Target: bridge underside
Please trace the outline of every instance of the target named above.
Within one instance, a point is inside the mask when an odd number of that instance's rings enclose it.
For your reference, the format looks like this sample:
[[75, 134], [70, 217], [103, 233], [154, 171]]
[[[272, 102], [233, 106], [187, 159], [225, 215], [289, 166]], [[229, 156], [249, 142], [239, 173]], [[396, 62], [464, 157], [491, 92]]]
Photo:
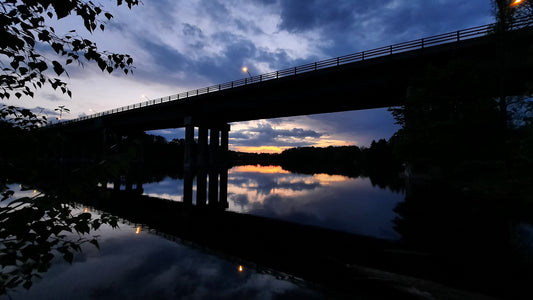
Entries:
[[[208, 124], [218, 125], [233, 122], [293, 116], [397, 106], [402, 105], [406, 99], [407, 91], [413, 82], [425, 75], [429, 66], [445, 66], [452, 61], [460, 61], [467, 62], [481, 74], [492, 73], [494, 82], [487, 82], [487, 91], [495, 96], [501, 95], [501, 84], [500, 76], [505, 75], [505, 95], [522, 94], [525, 90], [525, 83], [533, 79], [533, 73], [526, 63], [530, 50], [533, 30], [529, 29], [516, 32], [506, 38], [505, 43], [493, 36], [479, 38], [391, 55], [282, 78], [255, 83], [235, 88], [204, 94], [186, 99], [162, 103], [69, 124], [65, 130], [74, 132], [106, 128], [121, 132], [185, 127], [187, 121], [198, 126]], [[503, 72], [501, 67], [502, 53], [509, 48]]]

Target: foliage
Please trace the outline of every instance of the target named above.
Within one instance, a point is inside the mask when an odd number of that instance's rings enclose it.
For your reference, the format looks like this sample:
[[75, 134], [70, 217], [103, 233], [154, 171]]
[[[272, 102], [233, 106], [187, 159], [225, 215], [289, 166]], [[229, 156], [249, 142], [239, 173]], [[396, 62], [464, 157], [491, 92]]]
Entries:
[[[0, 110], [2, 138], [3, 144], [0, 148], [0, 271], [0, 296], [21, 285], [26, 288], [30, 287], [34, 278], [49, 268], [53, 258], [59, 254], [68, 262], [72, 262], [75, 252], [80, 252], [82, 243], [90, 243], [98, 247], [97, 236], [87, 236], [90, 231], [97, 230], [103, 223], [116, 227], [117, 219], [105, 213], [97, 218], [88, 213], [74, 213], [75, 206], [72, 200], [78, 200], [79, 194], [84, 194], [86, 185], [92, 185], [93, 181], [90, 173], [84, 171], [83, 182], [79, 183], [72, 181], [57, 189], [48, 189], [45, 193], [32, 196], [13, 199], [15, 193], [6, 185], [19, 177], [34, 183], [35, 178], [49, 179], [55, 176], [43, 176], [36, 163], [38, 158], [34, 155], [38, 145], [46, 142], [44, 134], [35, 135], [35, 129], [46, 122], [46, 118], [39, 118], [29, 110], [4, 105]], [[56, 174], [55, 170], [48, 170], [52, 174]], [[74, 174], [70, 174], [70, 178], [75, 179]]]
[[[0, 5], [0, 63], [1, 67], [0, 76], [0, 99], [9, 98], [13, 94], [19, 99], [23, 94], [33, 97], [35, 89], [39, 88], [48, 83], [54, 89], [60, 88], [62, 92], [71, 96], [71, 92], [67, 87], [65, 82], [46, 71], [51, 70], [58, 76], [66, 73], [65, 66], [75, 62], [82, 65], [86, 62], [95, 62], [102, 71], [111, 72], [116, 69], [122, 69], [126, 74], [132, 70], [132, 59], [129, 55], [100, 51], [95, 43], [82, 37], [74, 30], [64, 34], [57, 33], [53, 27], [46, 22], [55, 19], [59, 20], [71, 15], [77, 15], [83, 22], [85, 29], [91, 33], [98, 29], [103, 31], [107, 20], [111, 20], [114, 16], [103, 9], [101, 5], [95, 4], [91, 1], [75, 0], [4, 0]], [[119, 7], [124, 1], [129, 8], [138, 4], [139, 0], [116, 0]], [[45, 55], [51, 51], [54, 58], [50, 59]]]
[[500, 32], [504, 32], [509, 30], [512, 23], [516, 18], [524, 17], [529, 16], [533, 16], [533, 0], [524, 0], [519, 3], [515, 3], [515, 0], [492, 0], [493, 12], [497, 25], [496, 30]]
[[491, 76], [490, 66], [479, 67], [472, 62], [460, 61], [455, 61], [443, 66], [431, 66], [424, 75], [413, 83], [404, 107], [390, 109], [398, 124], [402, 126], [392, 139], [398, 154], [417, 171], [426, 172], [430, 170], [435, 170], [439, 172], [448, 171], [468, 161], [489, 161], [501, 159], [501, 150], [499, 146], [503, 145], [503, 140], [498, 103], [491, 97], [487, 87], [496, 76]]
[[22, 129], [27, 130], [35, 129], [42, 126], [46, 124], [47, 120], [46, 116], [39, 117], [33, 113], [29, 109], [19, 108], [20, 107], [2, 105], [0, 108], [0, 122], [6, 122], [10, 124], [9, 126], [11, 126]]
[[[117, 219], [107, 214], [103, 214], [100, 218], [94, 219], [90, 213], [73, 213], [72, 207], [59, 198], [49, 195], [38, 195], [31, 197], [24, 197], [13, 200], [4, 206], [0, 206], [0, 246], [0, 295], [22, 284], [25, 289], [31, 288], [33, 277], [41, 277], [37, 274], [47, 271], [55, 255], [60, 254], [67, 262], [72, 263], [74, 257], [73, 252], [80, 252], [82, 244], [87, 242], [99, 247], [96, 235], [89, 238], [85, 236], [93, 230], [97, 230], [102, 224], [109, 224], [113, 227], [117, 227]], [[2, 202], [14, 195], [12, 190], [7, 190], [2, 193]]]

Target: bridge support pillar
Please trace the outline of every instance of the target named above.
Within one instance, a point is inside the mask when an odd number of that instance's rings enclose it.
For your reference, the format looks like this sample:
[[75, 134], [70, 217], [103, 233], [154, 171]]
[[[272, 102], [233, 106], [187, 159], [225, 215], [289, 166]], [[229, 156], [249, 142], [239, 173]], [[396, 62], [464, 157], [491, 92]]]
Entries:
[[218, 202], [218, 166], [219, 148], [220, 150], [219, 143], [219, 128], [210, 128], [209, 153], [210, 158], [209, 175], [209, 191], [208, 189], [209, 205], [214, 207]]
[[196, 175], [196, 206], [205, 206], [207, 201], [210, 206], [227, 208], [227, 183], [228, 179], [227, 166], [227, 156], [230, 126], [227, 124], [213, 126], [208, 124], [200, 124], [198, 127], [198, 144], [195, 150], [195, 126], [191, 118], [187, 118], [185, 124], [184, 175], [184, 181], [183, 202], [187, 204], [192, 204], [194, 181]]
[[192, 204], [193, 185], [194, 171], [193, 151], [194, 141], [194, 126], [192, 122], [192, 118], [188, 117], [185, 121], [185, 138], [184, 161], [184, 183], [183, 198], [183, 202], [187, 204]]
[[207, 177], [208, 155], [208, 128], [204, 126], [200, 126], [198, 129], [198, 157], [197, 161], [198, 165], [197, 176], [197, 192], [196, 205], [200, 206], [204, 206], [206, 204], [207, 194]]
[[219, 166], [220, 178], [220, 192], [219, 196], [220, 206], [227, 209], [229, 205], [227, 199], [228, 172], [228, 153], [229, 137], [230, 125], [225, 123], [220, 130], [221, 131], [220, 148]]

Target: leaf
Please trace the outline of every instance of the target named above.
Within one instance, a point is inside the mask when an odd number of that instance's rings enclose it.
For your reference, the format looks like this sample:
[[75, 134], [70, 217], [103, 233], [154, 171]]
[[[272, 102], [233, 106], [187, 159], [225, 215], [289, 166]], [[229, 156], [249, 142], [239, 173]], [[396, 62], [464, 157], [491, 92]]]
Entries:
[[51, 46], [54, 50], [55, 52], [59, 54], [59, 53], [63, 51], [63, 45], [59, 43], [55, 42], [51, 44]]
[[42, 31], [38, 33], [38, 37], [41, 41], [46, 42], [50, 41], [50, 35], [48, 31], [46, 30], [42, 30]]
[[97, 65], [98, 63], [99, 68], [103, 71], [106, 69], [107, 65], [103, 60], [98, 60]]
[[64, 71], [64, 69], [62, 65], [58, 62], [57, 61], [53, 61], [52, 64], [53, 64], [53, 68], [57, 75], [61, 75]]
[[13, 60], [10, 64], [13, 69], [17, 69], [19, 65], [19, 62], [17, 60]]
[[109, 20], [111, 20], [112, 17], [113, 19], [113, 15], [110, 13], [106, 12], [105, 14], [104, 12], [104, 16]]

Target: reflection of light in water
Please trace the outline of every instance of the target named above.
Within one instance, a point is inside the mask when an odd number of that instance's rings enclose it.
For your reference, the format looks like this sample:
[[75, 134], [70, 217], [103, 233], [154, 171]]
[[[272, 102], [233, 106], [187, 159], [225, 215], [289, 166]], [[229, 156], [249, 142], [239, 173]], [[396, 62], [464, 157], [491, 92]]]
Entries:
[[90, 211], [88, 210], [90, 209], [86, 208], [84, 209], [84, 213], [86, 213]]
[[36, 194], [37, 192], [37, 190], [34, 190], [33, 193]]
[[136, 234], [140, 234], [141, 230], [141, 227], [137, 227], [135, 233]]
[[238, 266], [238, 271], [241, 272], [245, 271], [244, 270], [243, 266], [241, 265]]
[[322, 184], [330, 183], [335, 182], [344, 182], [350, 180], [350, 178], [345, 176], [339, 175], [318, 174], [317, 174], [314, 175], [314, 178]]
[[280, 173], [287, 174], [291, 172], [285, 170], [280, 166], [272, 166], [250, 165], [246, 165], [244, 166], [239, 166], [232, 168], [229, 172], [230, 174], [235, 173], [244, 172], [251, 173], [249, 172], [258, 173]]

